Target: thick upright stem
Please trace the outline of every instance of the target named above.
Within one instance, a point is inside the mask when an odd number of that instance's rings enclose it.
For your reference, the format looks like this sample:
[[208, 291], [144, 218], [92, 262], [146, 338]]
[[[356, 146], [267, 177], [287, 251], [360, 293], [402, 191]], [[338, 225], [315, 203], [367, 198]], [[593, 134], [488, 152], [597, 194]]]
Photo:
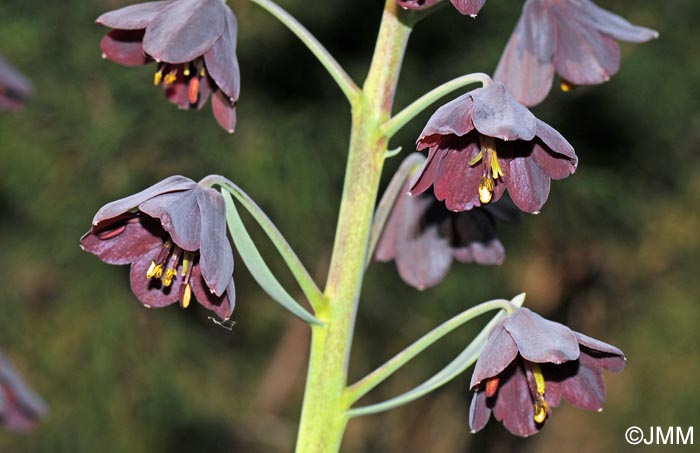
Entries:
[[333, 252], [325, 293], [329, 303], [326, 309], [316, 314], [325, 325], [312, 327], [312, 343], [308, 375], [297, 444], [297, 452], [311, 453], [320, 452], [334, 452], [339, 449], [348, 419], [347, 412], [349, 405], [345, 397], [347, 382], [347, 369], [371, 226], [371, 222], [387, 146], [387, 138], [380, 132], [380, 127], [390, 116], [404, 52], [411, 28], [406, 19], [406, 14], [397, 5], [395, 0], [386, 0], [377, 43], [367, 79], [360, 95], [353, 104], [352, 129], [347, 167]]

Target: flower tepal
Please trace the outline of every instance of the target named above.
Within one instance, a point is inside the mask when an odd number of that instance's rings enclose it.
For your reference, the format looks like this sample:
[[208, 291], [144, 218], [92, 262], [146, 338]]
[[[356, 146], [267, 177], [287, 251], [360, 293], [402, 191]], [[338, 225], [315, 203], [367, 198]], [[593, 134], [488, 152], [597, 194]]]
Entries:
[[0, 110], [16, 111], [21, 109], [31, 94], [33, 90], [31, 81], [25, 76], [12, 66], [0, 55]]
[[204, 187], [183, 176], [172, 176], [136, 194], [104, 205], [95, 215], [92, 228], [81, 238], [81, 247], [109, 264], [131, 264], [130, 278], [132, 291], [146, 307], [163, 307], [179, 301], [183, 309], [189, 305], [193, 296], [203, 306], [225, 319], [229, 318], [234, 308], [235, 296], [232, 249], [227, 236], [225, 207], [222, 195], [214, 189]]
[[[484, 5], [487, 0], [450, 0], [453, 5], [460, 13], [474, 17], [475, 17]], [[405, 9], [418, 10], [426, 9], [437, 4], [439, 0], [397, 0], [398, 4]]]
[[551, 414], [551, 410], [559, 405], [562, 399], [579, 408], [601, 411], [605, 396], [605, 386], [602, 375], [603, 369], [618, 372], [624, 369], [626, 359], [621, 350], [608, 344], [573, 331], [561, 324], [547, 320], [525, 308], [521, 308], [494, 327], [477, 361], [470, 386], [474, 391], [469, 415], [470, 425], [473, 432], [483, 429], [492, 414], [513, 434], [523, 437], [538, 433]]
[[47, 414], [48, 410], [46, 405], [42, 398], [29, 388], [18, 372], [6, 357], [0, 353], [0, 424], [4, 425], [7, 430], [19, 432], [28, 432], [35, 428], [37, 422]]
[[573, 85], [591, 85], [605, 82], [618, 71], [620, 64], [620, 49], [616, 41], [635, 42], [645, 42], [658, 37], [658, 33], [651, 29], [634, 25], [623, 18], [599, 7], [589, 0], [527, 0], [518, 23], [511, 36], [497, 67], [494, 78], [504, 83], [517, 99], [525, 105], [532, 106], [541, 103], [550, 91], [555, 72], [562, 77], [562, 89], [566, 91]]
[[496, 220], [512, 223], [518, 222], [521, 214], [509, 200], [503, 199], [491, 205], [457, 213], [449, 211], [429, 193], [413, 196], [408, 195], [409, 182], [394, 205], [377, 244], [374, 259], [381, 262], [394, 260], [402, 280], [421, 291], [439, 284], [447, 274], [454, 259], [463, 263], [474, 263], [482, 265], [501, 265], [505, 258], [505, 248], [496, 236], [495, 227]]
[[427, 160], [415, 179], [411, 188], [411, 194], [423, 193], [432, 185], [437, 199], [445, 200], [448, 210], [463, 211], [497, 201], [507, 189], [513, 202], [524, 212], [538, 213], [548, 198], [551, 180], [565, 178], [576, 170], [578, 160], [573, 148], [557, 131], [536, 117], [512, 97], [503, 84], [495, 82], [489, 85], [469, 92], [439, 108], [428, 121], [417, 142], [418, 150], [428, 149], [429, 153]]
[[200, 109], [211, 95], [213, 113], [219, 124], [229, 132], [233, 132], [236, 125], [235, 105], [240, 93], [240, 72], [236, 55], [237, 21], [232, 11], [220, 0], [174, 0], [142, 3], [129, 6], [103, 14], [97, 19], [97, 23], [113, 29], [102, 39], [101, 46], [104, 57], [126, 66], [135, 66], [155, 62], [157, 67], [154, 77], [154, 85], [162, 86], [168, 100], [183, 109]]

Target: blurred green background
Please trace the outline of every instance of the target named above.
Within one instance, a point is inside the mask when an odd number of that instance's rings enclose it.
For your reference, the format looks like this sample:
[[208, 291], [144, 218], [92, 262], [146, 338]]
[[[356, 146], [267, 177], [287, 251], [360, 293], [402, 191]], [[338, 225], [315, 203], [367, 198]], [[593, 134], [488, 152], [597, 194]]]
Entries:
[[[22, 113], [0, 115], [0, 265], [3, 297], [0, 306], [0, 346], [50, 406], [51, 414], [27, 437], [0, 431], [0, 451], [105, 452], [205, 451], [284, 452], [293, 448], [305, 373], [308, 331], [258, 290], [239, 259], [235, 273], [238, 301], [230, 332], [212, 323], [202, 308], [147, 310], [130, 293], [127, 268], [108, 266], [79, 249], [78, 242], [100, 205], [135, 192], [173, 173], [197, 179], [211, 173], [223, 173], [246, 189], [277, 223], [320, 283], [325, 280], [341, 189], [350, 118], [344, 98], [309, 52], [282, 26], [246, 0], [229, 1], [239, 20], [239, 53], [243, 85], [237, 132], [230, 137], [217, 126], [207, 105], [202, 112], [178, 112], [152, 85], [153, 66], [129, 69], [101, 59], [98, 44], [105, 30], [93, 23], [98, 14], [131, 2], [116, 0], [37, 2], [6, 0], [0, 3], [0, 52], [34, 81], [36, 93]], [[623, 436], [630, 425], [700, 427], [699, 306], [700, 166], [700, 40], [696, 31], [700, 5], [696, 0], [600, 0], [597, 4], [660, 31], [661, 39], [644, 45], [623, 44], [622, 70], [607, 84], [563, 94], [557, 90], [533, 112], [562, 132], [576, 147], [581, 163], [575, 176], [555, 184], [541, 215], [526, 217], [521, 225], [499, 228], [509, 258], [498, 268], [456, 265], [440, 287], [419, 293], [400, 282], [393, 264], [372, 265], [363, 294], [351, 364], [351, 380], [359, 378], [438, 323], [474, 303], [527, 291], [526, 305], [573, 328], [623, 348], [629, 364], [622, 374], [606, 373], [608, 397], [602, 415], [561, 406], [539, 435], [525, 440], [512, 437], [493, 419], [482, 433], [471, 435], [468, 428], [469, 372], [429, 396], [394, 411], [351, 421], [342, 450], [349, 452], [454, 452], [631, 451]], [[476, 21], [445, 8], [417, 27], [409, 44], [396, 107], [401, 107], [434, 86], [469, 71], [492, 72], [520, 12], [521, 2], [490, 0]], [[383, 2], [376, 0], [306, 2], [286, 0], [279, 2], [310, 28], [359, 82], [367, 69]], [[453, 358], [480, 326], [470, 326], [444, 340], [362, 401], [378, 401], [413, 387]], [[409, 150], [432, 110], [413, 121], [391, 144]], [[262, 249], [284, 283], [294, 283], [264, 239]], [[389, 161], [384, 184], [401, 159]]]

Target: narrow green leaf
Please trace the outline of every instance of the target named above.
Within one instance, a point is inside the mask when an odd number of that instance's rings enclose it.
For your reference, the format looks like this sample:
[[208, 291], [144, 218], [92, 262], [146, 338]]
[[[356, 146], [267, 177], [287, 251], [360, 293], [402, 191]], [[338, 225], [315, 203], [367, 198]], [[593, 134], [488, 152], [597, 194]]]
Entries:
[[[377, 413], [389, 410], [411, 402], [435, 390], [450, 381], [470, 367], [477, 359], [482, 350], [493, 327], [507, 315], [503, 309], [497, 314], [491, 320], [465, 349], [451, 362], [441, 370], [423, 383], [411, 390], [381, 403], [350, 409], [347, 414], [352, 417]], [[511, 304], [517, 307], [522, 306], [526, 295], [522, 293], [511, 300]]]
[[260, 254], [244, 225], [231, 196], [226, 190], [222, 190], [226, 205], [227, 221], [233, 241], [242, 260], [254, 278], [264, 291], [277, 302], [296, 316], [310, 324], [321, 325], [322, 323], [291, 297], [274, 276]]

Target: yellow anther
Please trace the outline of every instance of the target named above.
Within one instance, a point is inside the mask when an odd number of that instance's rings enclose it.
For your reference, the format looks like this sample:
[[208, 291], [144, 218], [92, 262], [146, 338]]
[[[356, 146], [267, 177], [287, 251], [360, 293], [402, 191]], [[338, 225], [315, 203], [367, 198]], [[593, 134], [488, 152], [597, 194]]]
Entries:
[[535, 401], [534, 410], [534, 414], [533, 418], [536, 423], [540, 424], [544, 422], [547, 416], [548, 412], [548, 405], [543, 395], [538, 394], [537, 400]]
[[535, 403], [534, 404], [534, 421], [539, 424], [544, 422], [548, 413], [548, 405], [545, 399], [545, 378], [539, 365], [532, 362], [525, 362], [527, 367], [534, 377], [537, 394]]
[[181, 274], [183, 277], [186, 276], [190, 261], [188, 254], [185, 254], [184, 259], [183, 257], [182, 269]]
[[475, 157], [470, 160], [469, 165], [472, 166], [479, 162], [482, 158], [482, 151], [479, 151], [479, 152]]
[[164, 78], [164, 84], [167, 85], [172, 85], [177, 79], [177, 69], [173, 69], [166, 74]]
[[202, 78], [206, 76], [206, 71], [203, 65], [202, 68], [200, 70], [200, 77], [202, 77]]
[[180, 300], [180, 304], [183, 309], [185, 309], [189, 306], [191, 299], [192, 294], [192, 290], [190, 285], [188, 282], [183, 288], [181, 292]]
[[185, 65], [184, 64], [183, 75], [187, 77], [189, 76], [191, 71], [190, 69], [190, 65], [189, 63]]
[[146, 275], [148, 279], [153, 278], [160, 278], [163, 270], [162, 265], [157, 264], [154, 260], [152, 260], [146, 273]]
[[154, 75], [154, 85], [157, 86], [161, 83], [163, 76], [163, 68], [160, 68]]
[[574, 85], [566, 81], [562, 81], [560, 84], [560, 88], [562, 92], [569, 92], [574, 86]]
[[172, 268], [168, 268], [165, 272], [165, 275], [162, 280], [163, 286], [168, 287], [172, 284], [173, 280], [177, 273], [176, 269]]
[[483, 176], [479, 185], [478, 191], [479, 195], [479, 199], [482, 204], [488, 204], [492, 200], [493, 196], [494, 185], [494, 181], [491, 177]]
[[491, 153], [491, 165], [492, 175], [493, 179], [498, 179], [498, 177], [502, 177], [504, 174], [501, 167], [497, 157], [497, 153], [493, 150]]

